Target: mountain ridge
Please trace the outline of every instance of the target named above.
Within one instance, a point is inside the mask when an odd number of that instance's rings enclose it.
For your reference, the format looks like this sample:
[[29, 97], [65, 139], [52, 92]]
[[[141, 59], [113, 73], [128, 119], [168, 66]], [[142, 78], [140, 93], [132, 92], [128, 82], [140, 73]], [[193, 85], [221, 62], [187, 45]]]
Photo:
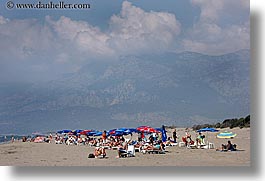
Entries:
[[[113, 127], [135, 126], [142, 124], [149, 124], [154, 127], [163, 124], [185, 126], [203, 123], [205, 120], [214, 122], [227, 117], [239, 117], [249, 114], [250, 97], [249, 92], [249, 76], [250, 58], [249, 50], [242, 50], [236, 52], [218, 56], [211, 56], [192, 52], [172, 53], [166, 53], [159, 55], [152, 55], [124, 56], [113, 62], [91, 62], [75, 73], [67, 74], [58, 79], [43, 83], [37, 83], [18, 89], [9, 94], [0, 92], [2, 99], [0, 106], [0, 124], [4, 125], [0, 132], [8, 130], [15, 132], [26, 131], [57, 129], [67, 125], [72, 128], [82, 127], [97, 128], [104, 125], [106, 128]], [[28, 121], [31, 125], [25, 125]]]

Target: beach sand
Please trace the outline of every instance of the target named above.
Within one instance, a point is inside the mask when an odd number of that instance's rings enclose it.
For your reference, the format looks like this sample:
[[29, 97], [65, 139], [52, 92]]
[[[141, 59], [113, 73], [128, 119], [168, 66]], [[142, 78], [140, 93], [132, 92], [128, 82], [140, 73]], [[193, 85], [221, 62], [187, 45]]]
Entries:
[[[59, 145], [52, 143], [41, 143], [19, 142], [4, 144], [0, 145], [0, 165], [5, 166], [251, 166], [250, 153], [250, 128], [239, 129], [238, 127], [233, 129], [223, 129], [223, 130], [232, 131], [238, 135], [234, 138], [229, 140], [236, 144], [239, 151], [229, 152], [221, 152], [214, 149], [188, 149], [184, 147], [175, 146], [166, 148], [166, 154], [145, 154], [137, 152], [135, 157], [123, 158], [116, 158], [117, 154], [117, 150], [106, 150], [107, 154], [107, 158], [87, 158], [88, 154], [94, 152], [94, 147], [84, 146], [75, 146]], [[202, 133], [207, 135], [207, 140], [212, 143], [214, 143], [215, 148], [220, 147], [222, 143], [227, 143], [228, 139], [220, 139], [216, 138], [216, 133]], [[185, 135], [185, 128], [178, 128], [177, 133], [179, 137], [178, 140], [180, 141], [181, 137]], [[193, 130], [190, 133], [194, 141], [196, 133]], [[172, 136], [172, 130], [168, 130], [168, 136]]]

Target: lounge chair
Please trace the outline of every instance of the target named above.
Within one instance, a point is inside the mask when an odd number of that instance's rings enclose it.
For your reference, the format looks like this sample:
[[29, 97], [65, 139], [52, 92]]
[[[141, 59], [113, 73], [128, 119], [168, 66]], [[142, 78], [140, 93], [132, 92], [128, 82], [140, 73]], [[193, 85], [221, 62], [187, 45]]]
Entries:
[[154, 154], [165, 154], [165, 150], [146, 150], [146, 153], [151, 154], [151, 153]]
[[128, 145], [127, 154], [127, 156], [132, 157], [136, 156], [135, 155], [135, 149], [134, 145]]
[[121, 157], [135, 157], [135, 149], [134, 145], [128, 145], [128, 146], [127, 150], [120, 149], [119, 152]]

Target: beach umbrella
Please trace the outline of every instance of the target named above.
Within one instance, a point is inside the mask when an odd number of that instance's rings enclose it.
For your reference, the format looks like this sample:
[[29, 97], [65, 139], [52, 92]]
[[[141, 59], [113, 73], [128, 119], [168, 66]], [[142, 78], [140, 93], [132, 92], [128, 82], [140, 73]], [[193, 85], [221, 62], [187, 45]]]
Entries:
[[57, 131], [57, 133], [62, 134], [71, 132], [71, 130], [59, 130], [61, 131]]
[[124, 134], [121, 132], [115, 132], [115, 133], [111, 135], [115, 136], [122, 136]]
[[129, 129], [128, 129], [123, 132], [123, 133], [127, 135], [130, 134], [132, 134], [132, 131]]
[[88, 132], [87, 135], [89, 136], [93, 136], [99, 132], [95, 131], [90, 131], [92, 132]]
[[162, 130], [162, 140], [164, 143], [167, 139], [167, 132], [164, 125], [163, 124], [161, 128]]
[[74, 130], [75, 133], [79, 133], [83, 131], [84, 130], [77, 129], [79, 130]]
[[196, 131], [199, 132], [218, 132], [219, 130], [214, 129], [216, 128], [210, 128], [206, 127], [208, 128], [203, 128]]
[[104, 132], [97, 132], [92, 136], [101, 136], [103, 133]]
[[141, 132], [145, 132], [150, 133], [159, 132], [157, 130], [149, 126], [141, 126], [139, 127], [138, 127], [135, 129]]
[[222, 132], [217, 135], [217, 138], [229, 139], [234, 138], [237, 134], [230, 132], [224, 131], [226, 132]]
[[79, 133], [79, 134], [83, 135], [87, 135], [88, 133], [92, 131], [93, 130], [84, 130]]
[[127, 135], [132, 133], [135, 129], [124, 128], [120, 128], [116, 130], [115, 131], [115, 132], [120, 133], [124, 135]]
[[155, 128], [155, 130], [159, 131], [157, 132], [162, 132], [164, 130], [161, 128]]
[[119, 128], [114, 131], [116, 132], [123, 132], [127, 130], [127, 128]]
[[131, 130], [129, 131], [136, 133], [137, 131], [138, 130], [134, 128], [130, 128], [127, 130]]
[[112, 129], [107, 132], [107, 133], [111, 135], [114, 135], [116, 132], [115, 133], [116, 129]]

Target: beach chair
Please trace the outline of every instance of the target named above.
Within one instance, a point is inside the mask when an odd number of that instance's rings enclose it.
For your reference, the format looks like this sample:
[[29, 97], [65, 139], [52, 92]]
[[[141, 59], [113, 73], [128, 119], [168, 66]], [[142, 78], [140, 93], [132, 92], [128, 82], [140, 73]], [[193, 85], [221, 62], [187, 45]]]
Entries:
[[127, 150], [119, 150], [121, 158], [122, 157], [135, 157], [135, 149], [134, 145], [128, 145], [128, 146]]
[[171, 143], [171, 146], [178, 146], [178, 142], [174, 143]]
[[196, 143], [192, 144], [188, 144], [187, 147], [188, 148], [193, 149], [197, 149], [198, 147], [196, 144]]
[[127, 154], [128, 157], [135, 157], [135, 149], [134, 145], [128, 145]]
[[165, 154], [165, 150], [146, 150], [146, 153], [151, 154], [151, 153], [154, 154]]
[[127, 150], [119, 149], [120, 154], [120, 158], [121, 156], [123, 158], [128, 156], [128, 154]]

